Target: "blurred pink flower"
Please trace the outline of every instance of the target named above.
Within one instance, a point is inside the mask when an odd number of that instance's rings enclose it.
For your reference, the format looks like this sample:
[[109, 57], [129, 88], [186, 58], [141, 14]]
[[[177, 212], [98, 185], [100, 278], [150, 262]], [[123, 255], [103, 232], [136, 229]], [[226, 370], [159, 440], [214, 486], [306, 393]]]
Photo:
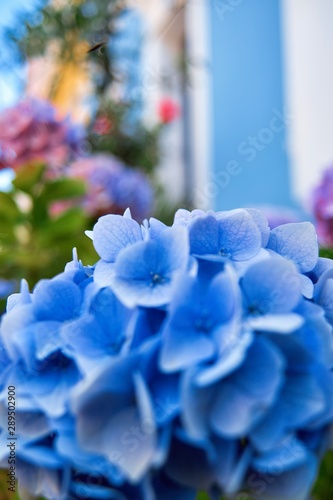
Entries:
[[154, 197], [153, 189], [148, 178], [141, 172], [135, 169], [128, 168], [115, 157], [107, 154], [98, 154], [80, 159], [70, 165], [66, 174], [68, 176], [86, 181], [87, 187], [87, 196], [82, 200], [82, 205], [90, 216], [97, 217], [108, 213], [121, 214], [129, 207], [131, 210], [133, 218], [141, 221], [151, 213], [153, 207]]
[[177, 102], [172, 99], [173, 98], [165, 97], [159, 102], [158, 109], [158, 114], [160, 119], [162, 123], [167, 124], [173, 121], [180, 116], [180, 107]]
[[96, 119], [93, 127], [93, 131], [100, 135], [105, 135], [109, 133], [113, 128], [113, 126], [111, 120], [106, 116], [101, 116]]
[[50, 102], [27, 98], [11, 108], [7, 109], [0, 113], [0, 169], [9, 167], [16, 169], [22, 165], [34, 161], [41, 161], [46, 163], [52, 168], [59, 168], [65, 164], [78, 152], [80, 144], [83, 138], [83, 133], [81, 127], [72, 124], [68, 118], [62, 119], [58, 118], [56, 110]]
[[317, 231], [321, 245], [326, 246], [333, 247], [333, 166], [326, 170], [319, 186], [314, 190], [312, 203], [314, 215], [316, 220]]

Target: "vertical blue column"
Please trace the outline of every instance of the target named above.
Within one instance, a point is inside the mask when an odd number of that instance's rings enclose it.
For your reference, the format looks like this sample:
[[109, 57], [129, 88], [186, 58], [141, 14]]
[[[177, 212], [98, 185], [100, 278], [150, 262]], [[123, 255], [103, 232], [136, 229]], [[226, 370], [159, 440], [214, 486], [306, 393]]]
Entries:
[[284, 106], [280, 6], [280, 0], [210, 0], [212, 63], [212, 106], [213, 128], [212, 144], [213, 168], [208, 191], [214, 209], [229, 209], [234, 207], [258, 204], [274, 204], [291, 206], [292, 202], [290, 193], [289, 170], [286, 148], [286, 127], [291, 118]]

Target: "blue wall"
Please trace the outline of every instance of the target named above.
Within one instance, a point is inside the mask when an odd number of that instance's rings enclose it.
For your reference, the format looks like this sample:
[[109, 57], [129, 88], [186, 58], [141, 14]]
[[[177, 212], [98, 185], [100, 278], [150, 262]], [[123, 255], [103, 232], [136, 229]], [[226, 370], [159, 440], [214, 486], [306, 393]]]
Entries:
[[212, 56], [212, 97], [213, 135], [212, 139], [213, 167], [211, 174], [210, 192], [213, 199], [212, 205], [216, 209], [226, 209], [257, 204], [275, 204], [291, 206], [288, 160], [286, 152], [286, 122], [290, 119], [284, 108], [280, 7], [279, 0], [211, 0], [210, 12]]

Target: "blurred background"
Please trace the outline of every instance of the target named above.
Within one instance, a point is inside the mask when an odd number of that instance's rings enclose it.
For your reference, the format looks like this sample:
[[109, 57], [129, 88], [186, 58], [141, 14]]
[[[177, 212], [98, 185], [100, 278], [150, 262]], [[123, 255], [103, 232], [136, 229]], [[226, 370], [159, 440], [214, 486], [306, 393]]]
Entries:
[[93, 265], [97, 257], [83, 230], [91, 229], [99, 216], [109, 213], [122, 214], [128, 206], [137, 221], [153, 216], [171, 224], [177, 207], [225, 210], [237, 207], [258, 207], [265, 211], [272, 228], [282, 223], [309, 220], [315, 223], [323, 255], [332, 257], [333, 237], [333, 32], [333, 4], [331, 0], [59, 0], [12, 0], [0, 4], [0, 231], [0, 310], [4, 309], [6, 297], [18, 288], [20, 279], [25, 277], [31, 287], [40, 279], [59, 273], [70, 259], [71, 248], [77, 247], [82, 262]]
[[[18, 289], [20, 280], [25, 277], [32, 288], [38, 280], [59, 273], [71, 258], [71, 249], [76, 246], [83, 263], [93, 265], [97, 258], [84, 230], [91, 229], [99, 216], [108, 213], [122, 214], [128, 206], [137, 221], [153, 216], [171, 224], [174, 211], [179, 207], [224, 210], [239, 207], [258, 207], [264, 210], [272, 227], [287, 222], [310, 220], [317, 226], [322, 255], [332, 256], [333, 238], [333, 2], [328, 0], [52, 0], [0, 0], [0, 295], [2, 312], [8, 295]], [[330, 498], [329, 486], [330, 476], [325, 474], [317, 498]]]

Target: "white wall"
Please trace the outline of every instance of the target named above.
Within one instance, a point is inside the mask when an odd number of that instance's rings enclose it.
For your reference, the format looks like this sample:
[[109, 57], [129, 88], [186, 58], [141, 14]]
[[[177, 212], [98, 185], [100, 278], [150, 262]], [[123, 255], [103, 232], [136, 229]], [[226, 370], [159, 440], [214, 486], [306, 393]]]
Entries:
[[[182, 101], [182, 82], [179, 67], [179, 60], [182, 48], [181, 44], [184, 33], [183, 11], [181, 7], [182, 2], [178, 0], [167, 1], [163, 0], [130, 0], [129, 4], [139, 9], [143, 15], [144, 25], [144, 36], [142, 81], [138, 90], [145, 100], [145, 119], [148, 124], [154, 125], [158, 119], [157, 112], [158, 104], [163, 97], [170, 97], [181, 105]], [[162, 134], [161, 147], [161, 163], [157, 171], [158, 180], [164, 188], [168, 199], [176, 205], [184, 198], [185, 186], [183, 142], [183, 116], [181, 115], [176, 121], [167, 125]]]
[[192, 181], [193, 193], [193, 203], [198, 208], [209, 209], [213, 199], [205, 195], [210, 173], [212, 166], [211, 148], [212, 142], [212, 108], [213, 104], [211, 100], [211, 66], [212, 60], [210, 42], [210, 4], [210, 0], [192, 0], [186, 5], [185, 25], [187, 41], [187, 49], [189, 76], [189, 83], [188, 94], [190, 102], [191, 114], [190, 146], [192, 150], [192, 161], [193, 177]]
[[320, 179], [323, 170], [328, 166], [333, 164], [333, 0], [282, 0], [283, 12], [285, 63], [287, 102], [288, 112], [293, 113], [289, 133], [289, 146], [293, 175], [293, 187], [298, 200], [308, 203], [311, 190]]

